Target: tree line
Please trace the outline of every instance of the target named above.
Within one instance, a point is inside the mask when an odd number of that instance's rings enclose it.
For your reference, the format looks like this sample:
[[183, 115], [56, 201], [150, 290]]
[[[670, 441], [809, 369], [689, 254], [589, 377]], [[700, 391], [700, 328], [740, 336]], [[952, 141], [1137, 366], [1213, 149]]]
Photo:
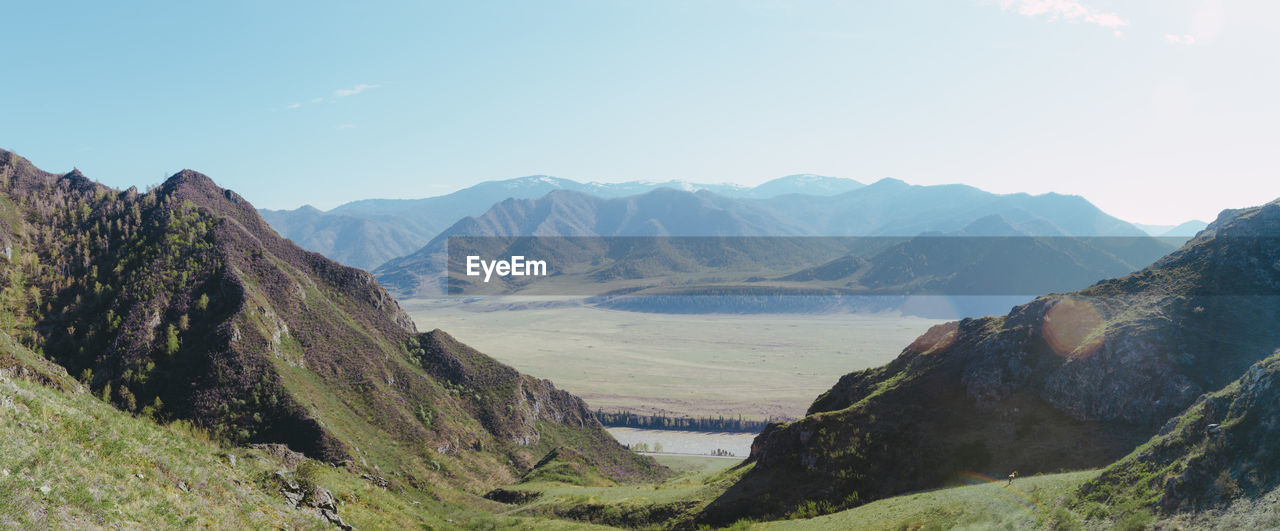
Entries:
[[684, 431], [758, 433], [768, 424], [783, 419], [755, 420], [720, 416], [714, 417], [677, 417], [662, 415], [644, 415], [628, 412], [606, 412], [598, 409], [594, 414], [601, 424], [607, 427], [621, 427], [645, 429]]

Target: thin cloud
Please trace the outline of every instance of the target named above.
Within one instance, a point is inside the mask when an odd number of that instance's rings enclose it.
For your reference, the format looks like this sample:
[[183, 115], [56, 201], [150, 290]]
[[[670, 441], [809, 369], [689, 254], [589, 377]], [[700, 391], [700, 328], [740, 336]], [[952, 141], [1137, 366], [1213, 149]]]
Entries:
[[373, 89], [380, 88], [380, 85], [372, 84], [358, 84], [349, 89], [340, 89], [335, 91], [335, 97], [345, 97], [355, 95]]
[[1164, 38], [1169, 44], [1176, 45], [1191, 45], [1196, 44], [1197, 40], [1192, 34], [1184, 34], [1180, 35], [1174, 34], [1165, 34]]
[[[354, 86], [348, 89], [339, 89], [334, 91], [334, 96], [330, 97], [316, 97], [309, 100], [308, 104], [317, 104], [327, 102], [332, 102], [339, 98], [342, 98], [362, 93], [369, 90], [381, 88], [381, 85], [375, 84], [365, 84], [361, 83]], [[297, 109], [303, 106], [303, 103], [292, 103], [283, 108], [287, 110]]]
[[1115, 30], [1129, 25], [1128, 21], [1116, 13], [1099, 10], [1076, 0], [1000, 0], [1000, 4], [1004, 10], [1012, 10], [1023, 16], [1028, 17], [1048, 16], [1050, 20], [1066, 20], [1072, 22], [1081, 22]]

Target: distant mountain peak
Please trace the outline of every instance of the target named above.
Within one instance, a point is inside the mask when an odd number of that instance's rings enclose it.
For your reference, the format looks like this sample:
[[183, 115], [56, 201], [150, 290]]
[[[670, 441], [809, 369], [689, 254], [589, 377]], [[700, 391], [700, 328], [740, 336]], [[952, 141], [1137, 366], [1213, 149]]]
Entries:
[[778, 179], [786, 179], [800, 181], [814, 181], [826, 179], [836, 179], [835, 177], [825, 176], [817, 174], [803, 173], [791, 174]]
[[960, 235], [971, 236], [1022, 236], [1027, 235], [1027, 232], [1019, 228], [1005, 217], [999, 214], [992, 214], [978, 219], [972, 222], [959, 231]]
[[513, 179], [503, 182], [510, 185], [527, 185], [546, 184], [558, 187], [562, 186], [566, 180], [552, 176], [544, 175], [532, 175]]
[[1208, 226], [1208, 223], [1198, 220], [1190, 220], [1177, 225], [1155, 225], [1135, 223], [1134, 225], [1151, 236], [1160, 237], [1193, 237]]
[[890, 177], [885, 177], [876, 181], [868, 186], [875, 187], [908, 187], [912, 185], [902, 180]]
[[771, 180], [750, 189], [750, 196], [757, 198], [767, 198], [790, 194], [818, 195], [822, 196], [842, 194], [865, 187], [863, 183], [852, 179], [826, 176], [815, 174], [803, 173], [789, 175]]

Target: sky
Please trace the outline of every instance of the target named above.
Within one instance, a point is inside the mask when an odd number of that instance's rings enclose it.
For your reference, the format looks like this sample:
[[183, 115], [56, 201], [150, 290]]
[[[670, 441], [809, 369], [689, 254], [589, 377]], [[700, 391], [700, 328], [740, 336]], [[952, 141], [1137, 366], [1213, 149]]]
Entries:
[[1212, 220], [1222, 209], [1259, 205], [1280, 196], [1280, 3], [1273, 0], [921, 0], [917, 1], [655, 0], [392, 2], [261, 1], [227, 2], [94, 2], [28, 2], [6, 6], [0, 40], [0, 145], [51, 172], [80, 171], [110, 186], [142, 188], [186, 167], [202, 172], [263, 208], [332, 207], [357, 198], [435, 196], [488, 180], [543, 174], [583, 181], [669, 180], [754, 184], [793, 173], [816, 173], [873, 182], [888, 176], [916, 184], [965, 183], [994, 192], [1080, 194], [1114, 216], [1139, 223], [1174, 224], [1190, 219]]

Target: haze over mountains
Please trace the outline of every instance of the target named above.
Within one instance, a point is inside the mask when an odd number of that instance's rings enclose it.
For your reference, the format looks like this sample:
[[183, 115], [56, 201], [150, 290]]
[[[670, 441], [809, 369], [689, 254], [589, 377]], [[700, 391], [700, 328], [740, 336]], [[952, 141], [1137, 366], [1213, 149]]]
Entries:
[[1134, 223], [1135, 226], [1153, 236], [1164, 237], [1185, 237], [1189, 239], [1205, 228], [1208, 224], [1198, 220], [1191, 220], [1178, 225], [1148, 225]]
[[[454, 236], [889, 236], [911, 237], [926, 233], [949, 234], [987, 230], [989, 235], [1143, 237], [1147, 234], [1128, 223], [1105, 214], [1081, 197], [1060, 195], [994, 194], [964, 185], [914, 186], [897, 180], [887, 179], [840, 194], [825, 196], [792, 194], [763, 199], [729, 198], [705, 191], [695, 193], [662, 188], [639, 196], [605, 199], [563, 189], [536, 199], [510, 199], [497, 204], [482, 216], [468, 217], [447, 228], [417, 252], [387, 262], [373, 271], [381, 283], [399, 297], [440, 294], [439, 278], [444, 269], [447, 238]], [[1000, 227], [1000, 235], [980, 224], [985, 219]], [[1131, 264], [1136, 268], [1150, 262]]]
[[679, 181], [653, 182], [587, 183], [541, 175], [498, 181], [488, 181], [447, 195], [418, 199], [369, 199], [350, 202], [325, 212], [306, 205], [294, 210], [262, 210], [261, 214], [280, 234], [301, 246], [348, 265], [372, 270], [389, 259], [409, 254], [419, 249], [439, 233], [464, 217], [481, 215], [495, 204], [510, 198], [534, 199], [559, 190], [573, 191], [603, 198], [611, 198], [642, 194], [661, 188], [688, 191], [709, 191], [726, 197], [757, 198], [791, 194], [830, 195], [860, 188], [864, 185], [854, 180], [806, 174], [799, 174], [779, 178], [754, 187], [747, 187], [734, 184], [702, 184]]
[[[260, 214], [285, 238], [347, 265], [373, 270], [393, 259], [413, 254], [465, 217], [480, 217], [506, 199], [537, 199], [556, 191], [569, 191], [606, 199], [646, 194], [659, 189], [712, 194], [737, 201], [742, 206], [732, 207], [721, 201], [716, 208], [727, 210], [750, 208], [767, 211], [777, 228], [737, 234], [742, 235], [795, 234], [832, 236], [849, 235], [915, 235], [922, 232], [955, 230], [964, 224], [955, 220], [973, 221], [987, 214], [999, 214], [1032, 234], [1191, 236], [1204, 225], [1194, 221], [1178, 226], [1134, 226], [1113, 218], [1098, 218], [1099, 211], [1082, 198], [1052, 194], [1040, 196], [990, 194], [965, 185], [915, 187], [893, 179], [884, 179], [869, 186], [850, 179], [801, 174], [779, 178], [751, 188], [733, 184], [700, 184], [681, 181], [605, 183], [586, 183], [546, 176], [534, 176], [486, 182], [447, 195], [418, 199], [370, 199], [354, 201], [324, 212], [307, 205], [294, 210], [260, 210]], [[838, 197], [845, 200], [815, 200], [811, 197]], [[909, 198], [903, 197], [902, 188], [914, 190]], [[940, 216], [932, 213], [939, 208], [947, 211]], [[1045, 216], [1041, 209], [1058, 210]], [[968, 204], [970, 212], [958, 207]], [[679, 230], [667, 234], [684, 235]]]

